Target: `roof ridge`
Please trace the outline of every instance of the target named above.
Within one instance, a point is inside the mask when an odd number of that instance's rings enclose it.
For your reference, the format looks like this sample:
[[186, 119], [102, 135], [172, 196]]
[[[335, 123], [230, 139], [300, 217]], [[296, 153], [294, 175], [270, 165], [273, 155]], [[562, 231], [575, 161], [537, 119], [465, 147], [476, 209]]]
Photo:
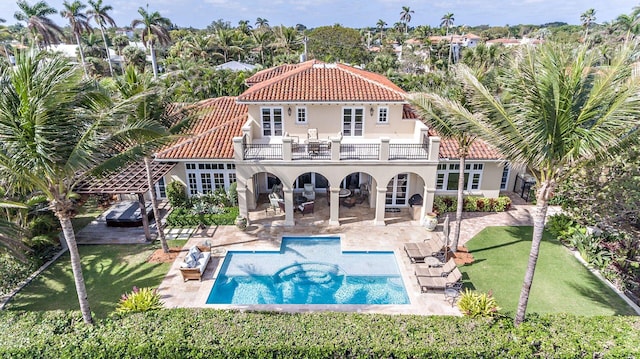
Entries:
[[[408, 95], [405, 91], [399, 92], [398, 90], [394, 89], [383, 83], [376, 80], [371, 79], [355, 71], [350, 71], [351, 69], [355, 70], [357, 69], [354, 67], [346, 64], [338, 63], [336, 67], [341, 70], [345, 72], [349, 73], [359, 78], [375, 85], [380, 86], [388, 90], [393, 92], [406, 99]], [[380, 75], [375, 73], [364, 70], [358, 69], [357, 70], [361, 71], [365, 71], [375, 75]]]
[[263, 88], [272, 84], [290, 77], [303, 71], [313, 67], [316, 63], [315, 59], [301, 63], [295, 68], [285, 72], [279, 75], [255, 84], [249, 88], [237, 97], [237, 101], [241, 102], [243, 97], [254, 92], [258, 91]]

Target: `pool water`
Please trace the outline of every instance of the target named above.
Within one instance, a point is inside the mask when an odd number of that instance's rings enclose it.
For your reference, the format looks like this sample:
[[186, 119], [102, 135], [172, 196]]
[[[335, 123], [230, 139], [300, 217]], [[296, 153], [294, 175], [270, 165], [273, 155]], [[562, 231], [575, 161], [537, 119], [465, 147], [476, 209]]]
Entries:
[[341, 252], [339, 237], [283, 237], [280, 252], [252, 252], [232, 251], [228, 252], [207, 300], [207, 304], [410, 304], [393, 252]]

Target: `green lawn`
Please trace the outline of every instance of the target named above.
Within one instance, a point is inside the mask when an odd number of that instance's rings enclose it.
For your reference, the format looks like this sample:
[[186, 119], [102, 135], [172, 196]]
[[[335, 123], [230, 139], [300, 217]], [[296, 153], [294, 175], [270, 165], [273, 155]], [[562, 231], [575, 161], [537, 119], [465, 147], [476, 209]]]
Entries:
[[[563, 312], [581, 315], [633, 315], [637, 314], [625, 302], [574, 258], [571, 252], [545, 232], [541, 247], [528, 305], [527, 312], [547, 313], [556, 312]], [[532, 227], [487, 227], [466, 244], [474, 258], [474, 263], [461, 267], [465, 286], [485, 292], [491, 290], [502, 309], [503, 313], [511, 315], [515, 313], [524, 276], [531, 244]]]
[[[159, 244], [152, 245], [81, 245], [79, 249], [83, 265], [83, 272], [91, 308], [97, 317], [104, 318], [115, 309], [121, 295], [126, 292], [130, 292], [133, 286], [142, 287], [157, 287], [167, 273], [171, 263], [147, 263], [146, 261], [156, 248], [160, 248]], [[9, 305], [9, 310], [45, 311], [54, 310], [79, 310], [79, 307], [68, 254], [65, 254], [13, 298]], [[170, 247], [182, 247], [187, 241], [169, 241]]]

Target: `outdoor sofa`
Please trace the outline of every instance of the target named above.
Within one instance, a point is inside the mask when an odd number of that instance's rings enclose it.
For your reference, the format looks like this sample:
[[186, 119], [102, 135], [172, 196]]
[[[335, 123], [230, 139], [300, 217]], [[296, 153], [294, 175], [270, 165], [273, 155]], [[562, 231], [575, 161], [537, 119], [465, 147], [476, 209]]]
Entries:
[[192, 246], [189, 250], [180, 266], [180, 270], [184, 281], [192, 279], [197, 279], [201, 281], [203, 275], [211, 256], [211, 253], [208, 248], [201, 248], [197, 246]]

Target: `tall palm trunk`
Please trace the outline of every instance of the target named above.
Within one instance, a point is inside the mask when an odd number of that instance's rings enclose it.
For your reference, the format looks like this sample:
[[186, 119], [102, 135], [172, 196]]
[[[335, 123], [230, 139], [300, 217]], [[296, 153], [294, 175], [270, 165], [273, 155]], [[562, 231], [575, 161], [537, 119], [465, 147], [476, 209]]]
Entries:
[[88, 73], [86, 68], [85, 57], [84, 59], [84, 54], [80, 41], [80, 37], [78, 33], [75, 33], [76, 40], [80, 54], [81, 60], [82, 65], [85, 76], [86, 77], [88, 77]]
[[460, 169], [459, 173], [458, 186], [457, 200], [456, 215], [456, 223], [454, 231], [453, 238], [450, 249], [452, 253], [456, 253], [458, 245], [460, 234], [462, 215], [464, 204], [464, 190], [465, 176], [464, 178], [465, 163], [466, 159], [465, 156], [460, 156], [459, 163]]
[[5, 44], [3, 44], [3, 49], [7, 59], [8, 63], [10, 64], [12, 63], [11, 60], [9, 53]]
[[153, 43], [150, 39], [149, 41], [149, 46], [152, 63], [153, 73], [154, 79], [157, 79], [158, 75], [157, 64], [154, 50], [153, 46]]
[[536, 206], [533, 215], [533, 232], [532, 243], [526, 272], [518, 303], [517, 310], [514, 322], [517, 325], [521, 324], [525, 318], [527, 305], [536, 267], [537, 260], [539, 255], [539, 249], [543, 234], [544, 227], [544, 223], [548, 207], [548, 200], [551, 187], [549, 181], [544, 181], [538, 190], [536, 196]]
[[164, 253], [169, 253], [169, 249], [163, 229], [157, 200], [155, 193], [151, 168], [151, 162], [148, 156], [144, 156], [144, 160], [147, 176], [148, 187], [155, 219], [157, 232], [161, 242]]
[[56, 215], [60, 222], [68, 248], [70, 254], [72, 271], [74, 276], [74, 280], [77, 294], [84, 322], [87, 324], [93, 324], [93, 320], [88, 300], [88, 296], [83, 276], [80, 258], [72, 223], [70, 218], [61, 211], [56, 211]]
[[103, 26], [101, 26], [101, 32], [103, 40], [105, 47], [108, 65], [109, 65], [110, 73], [110, 74], [113, 78], [114, 74], [113, 69], [111, 62], [109, 50]]

